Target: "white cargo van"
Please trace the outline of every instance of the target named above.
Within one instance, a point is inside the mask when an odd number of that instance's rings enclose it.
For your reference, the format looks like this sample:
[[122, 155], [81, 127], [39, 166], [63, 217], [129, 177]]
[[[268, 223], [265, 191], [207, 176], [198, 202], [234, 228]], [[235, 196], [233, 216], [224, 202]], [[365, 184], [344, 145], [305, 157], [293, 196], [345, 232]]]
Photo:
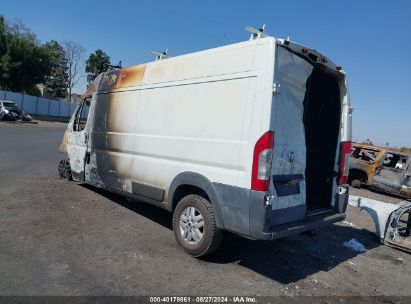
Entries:
[[217, 48], [106, 72], [98, 76], [89, 88], [70, 121], [60, 148], [69, 157], [59, 165], [60, 175], [164, 208], [173, 213], [173, 227], [176, 240], [192, 256], [201, 256], [212, 253], [220, 244], [224, 230], [254, 239], [273, 240], [344, 219], [348, 196], [347, 178], [351, 139], [351, 116], [345, 75], [341, 68], [317, 51], [286, 40], [270, 37], [258, 38], [248, 41]]

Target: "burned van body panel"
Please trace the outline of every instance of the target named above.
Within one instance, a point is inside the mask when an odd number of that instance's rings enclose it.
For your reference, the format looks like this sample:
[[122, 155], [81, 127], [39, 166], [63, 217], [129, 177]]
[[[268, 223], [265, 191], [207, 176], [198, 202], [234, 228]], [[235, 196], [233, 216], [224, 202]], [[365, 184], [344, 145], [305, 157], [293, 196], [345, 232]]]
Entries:
[[[158, 206], [174, 212], [180, 202], [188, 195], [201, 196], [212, 204], [216, 227], [255, 239], [274, 239], [343, 219], [349, 190], [341, 181], [345, 177], [344, 164], [346, 150], [341, 148], [343, 143], [351, 144], [351, 114], [344, 72], [315, 50], [301, 52], [306, 48], [285, 40], [266, 37], [223, 47], [102, 73], [89, 87], [82, 102], [71, 119], [59, 150], [67, 154], [76, 180]], [[86, 106], [90, 107], [85, 121], [82, 115]]]

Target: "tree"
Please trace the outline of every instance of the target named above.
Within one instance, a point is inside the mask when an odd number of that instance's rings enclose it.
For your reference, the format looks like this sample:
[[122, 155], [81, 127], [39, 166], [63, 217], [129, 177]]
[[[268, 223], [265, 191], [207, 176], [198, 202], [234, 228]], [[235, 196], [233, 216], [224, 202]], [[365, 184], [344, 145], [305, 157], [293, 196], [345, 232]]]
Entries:
[[9, 30], [12, 34], [17, 35], [29, 37], [31, 40], [37, 42], [37, 38], [35, 34], [23, 23], [21, 19], [15, 19], [14, 23], [13, 23], [9, 26]]
[[85, 49], [80, 45], [72, 41], [64, 41], [61, 46], [57, 41], [51, 41], [43, 45], [37, 40], [36, 35], [19, 20], [16, 20], [13, 24], [9, 24], [1, 14], [0, 16], [0, 89], [10, 90], [18, 92], [38, 92], [35, 88], [36, 85], [42, 83], [46, 85], [46, 94], [54, 98], [63, 97], [68, 94], [70, 100], [72, 89], [79, 83], [83, 75]]
[[83, 66], [85, 49], [79, 44], [73, 41], [69, 41], [65, 40], [62, 44], [64, 49], [67, 61], [68, 69], [68, 79], [67, 84], [68, 94], [68, 98], [71, 102], [72, 91], [73, 87], [79, 84], [79, 83], [82, 78], [81, 71], [83, 70]]
[[46, 76], [50, 71], [50, 58], [48, 53], [44, 47], [40, 45], [36, 39], [35, 35], [20, 22], [10, 26], [8, 25], [3, 16], [0, 16], [0, 87], [7, 90], [11, 90], [21, 92], [32, 90], [35, 85], [43, 82]]
[[45, 48], [48, 52], [51, 60], [50, 75], [47, 76], [44, 84], [46, 88], [44, 94], [52, 98], [63, 98], [67, 96], [68, 80], [68, 64], [66, 56], [63, 47], [56, 41], [52, 40], [44, 45]]
[[106, 66], [110, 64], [110, 58], [105, 52], [100, 49], [96, 49], [95, 53], [90, 54], [89, 58], [86, 61], [86, 68], [85, 70], [87, 74], [87, 80], [89, 83], [93, 81], [99, 74], [106, 71], [108, 67]]
[[4, 18], [1, 14], [0, 16], [0, 57], [4, 55], [5, 54], [7, 50], [6, 41], [6, 34], [7, 26]]

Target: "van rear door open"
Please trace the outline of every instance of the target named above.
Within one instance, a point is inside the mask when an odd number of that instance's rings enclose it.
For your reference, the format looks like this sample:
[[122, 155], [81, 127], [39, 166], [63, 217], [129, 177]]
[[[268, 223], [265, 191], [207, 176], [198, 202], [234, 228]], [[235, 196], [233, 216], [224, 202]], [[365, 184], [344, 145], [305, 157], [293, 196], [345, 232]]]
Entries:
[[272, 181], [270, 186], [270, 190], [274, 195], [275, 198], [272, 203], [272, 209], [275, 210], [274, 215], [271, 219], [272, 224], [280, 224], [301, 219], [305, 216], [306, 187], [305, 182], [306, 156], [306, 148], [303, 119], [304, 109], [303, 103], [306, 90], [306, 82], [312, 71], [313, 67], [308, 62], [285, 49], [277, 46], [274, 76], [274, 81], [279, 91], [273, 94], [271, 125], [270, 129], [274, 132], [274, 145], [272, 167]]

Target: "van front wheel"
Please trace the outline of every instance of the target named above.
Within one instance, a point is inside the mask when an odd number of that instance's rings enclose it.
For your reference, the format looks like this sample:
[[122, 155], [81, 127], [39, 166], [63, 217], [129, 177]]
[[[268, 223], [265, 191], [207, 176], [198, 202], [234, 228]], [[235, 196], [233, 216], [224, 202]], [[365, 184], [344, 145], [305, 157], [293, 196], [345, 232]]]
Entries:
[[222, 231], [216, 225], [214, 209], [211, 203], [206, 199], [198, 195], [187, 195], [178, 202], [173, 214], [173, 229], [176, 240], [183, 249], [189, 254], [195, 257], [198, 257], [208, 255], [215, 251], [219, 246], [222, 240]]

